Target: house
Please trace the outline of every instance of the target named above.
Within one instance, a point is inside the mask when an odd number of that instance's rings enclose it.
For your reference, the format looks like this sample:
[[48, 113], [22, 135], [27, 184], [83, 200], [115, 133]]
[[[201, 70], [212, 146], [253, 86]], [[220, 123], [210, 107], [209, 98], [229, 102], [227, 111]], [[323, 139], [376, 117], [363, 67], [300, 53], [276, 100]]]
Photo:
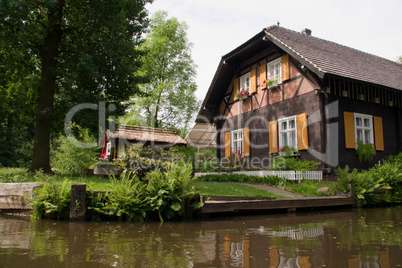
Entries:
[[113, 132], [109, 130], [105, 131], [104, 139], [99, 144], [103, 144], [103, 148], [101, 157], [104, 158], [112, 158], [111, 159], [120, 157], [126, 154], [127, 148], [135, 144], [142, 144], [146, 146], [157, 147], [161, 147], [167, 149], [173, 146], [187, 146], [186, 141], [178, 135], [178, 131], [176, 130], [163, 129], [144, 127], [124, 125], [118, 125], [117, 130]]
[[[389, 155], [395, 155], [402, 150], [402, 65], [383, 58], [312, 36], [309, 29], [298, 32], [274, 25], [264, 29], [246, 42], [222, 57], [197, 117], [196, 123], [214, 124], [216, 132], [217, 158], [222, 159], [235, 152], [242, 153], [248, 160], [250, 166], [265, 167], [269, 164], [271, 157], [277, 155], [284, 146], [296, 148], [299, 152], [301, 159], [321, 161], [323, 170], [330, 170], [336, 167], [347, 165], [358, 168], [366, 168]], [[377, 153], [371, 163], [361, 163], [356, 155], [356, 149], [359, 141], [373, 144]]]

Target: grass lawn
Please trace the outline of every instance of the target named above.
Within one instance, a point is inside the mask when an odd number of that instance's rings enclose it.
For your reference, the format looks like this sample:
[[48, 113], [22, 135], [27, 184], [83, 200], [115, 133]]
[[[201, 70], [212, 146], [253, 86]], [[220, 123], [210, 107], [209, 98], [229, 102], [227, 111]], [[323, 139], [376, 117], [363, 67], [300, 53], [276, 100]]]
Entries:
[[[46, 174], [40, 173], [28, 173], [26, 168], [0, 168], [0, 183], [36, 182], [54, 182], [67, 180], [71, 183], [87, 183], [88, 190], [106, 191], [110, 190], [110, 182], [108, 177], [96, 176], [92, 175], [88, 176], [72, 175]], [[209, 182], [193, 180], [192, 182], [196, 192], [205, 195], [237, 196], [252, 197], [257, 197], [270, 199], [275, 198], [284, 198], [282, 197], [250, 186], [227, 182]], [[317, 189], [321, 187], [327, 186], [331, 189], [323, 195], [327, 195], [332, 193], [335, 186], [334, 182], [303, 181], [300, 183], [288, 182], [284, 182], [282, 186], [295, 192], [299, 193], [304, 196], [317, 196]]]
[[108, 177], [96, 176], [92, 175], [88, 176], [72, 175], [46, 174], [40, 173], [30, 173], [24, 168], [0, 168], [0, 183], [8, 183], [31, 182], [60, 182], [66, 180], [72, 183], [87, 183], [87, 187], [92, 190], [105, 191], [110, 190], [110, 182]]
[[[304, 180], [300, 182], [302, 183], [292, 182], [286, 182], [284, 186], [285, 188], [298, 193], [306, 197], [320, 196], [320, 195], [324, 196], [333, 195], [335, 191], [336, 182], [324, 181], [320, 181], [322, 182], [308, 180]], [[318, 195], [317, 190], [322, 187], [327, 187], [330, 189], [326, 192], [324, 192], [319, 194]]]
[[213, 182], [193, 181], [192, 183], [195, 188], [196, 192], [202, 195], [208, 195], [229, 196], [233, 196], [254, 197], [265, 198], [270, 199], [283, 198], [283, 196], [279, 196], [260, 189], [257, 189], [251, 186], [243, 185], [235, 183], [219, 182]]

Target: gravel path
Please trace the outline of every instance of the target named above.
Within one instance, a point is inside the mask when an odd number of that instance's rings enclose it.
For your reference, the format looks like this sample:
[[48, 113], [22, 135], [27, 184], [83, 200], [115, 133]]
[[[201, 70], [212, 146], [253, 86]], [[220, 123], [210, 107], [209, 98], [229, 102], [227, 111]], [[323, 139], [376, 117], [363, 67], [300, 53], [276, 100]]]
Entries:
[[283, 196], [287, 198], [298, 198], [303, 197], [303, 196], [297, 193], [291, 191], [285, 190], [272, 186], [266, 184], [262, 184], [244, 183], [237, 183], [240, 184], [251, 186], [255, 188], [265, 190], [269, 192], [274, 194]]

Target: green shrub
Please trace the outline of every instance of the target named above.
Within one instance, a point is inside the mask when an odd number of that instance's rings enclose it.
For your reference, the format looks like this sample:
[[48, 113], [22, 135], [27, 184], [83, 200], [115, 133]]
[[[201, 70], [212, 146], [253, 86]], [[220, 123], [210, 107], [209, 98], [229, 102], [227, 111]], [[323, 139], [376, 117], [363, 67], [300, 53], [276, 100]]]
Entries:
[[180, 153], [176, 154], [169, 151], [163, 150], [163, 148], [156, 147], [144, 146], [140, 144], [129, 148], [127, 154], [119, 160], [114, 162], [117, 167], [121, 170], [130, 170], [139, 178], [143, 178], [149, 172], [159, 169], [163, 172], [171, 168], [172, 164], [176, 162], [184, 156]]
[[336, 187], [338, 191], [346, 192], [349, 190], [347, 185], [352, 182], [355, 186], [355, 190], [359, 205], [373, 205], [377, 204], [402, 203], [402, 153], [400, 153], [396, 156], [391, 156], [384, 160], [382, 165], [377, 165], [367, 171], [363, 171], [359, 173], [356, 169], [350, 172], [348, 165], [343, 169], [339, 168], [335, 170], [338, 179]]
[[31, 205], [34, 211], [33, 217], [38, 218], [49, 218], [68, 219], [69, 213], [69, 209], [71, 194], [71, 184], [66, 180], [56, 183], [45, 183], [42, 188], [37, 188], [34, 192], [34, 196], [31, 202]]
[[162, 173], [159, 169], [153, 172], [147, 174], [145, 179], [147, 183], [146, 190], [146, 203], [152, 211], [157, 211], [160, 220], [163, 221], [163, 217], [170, 219], [177, 215], [181, 215], [183, 211], [183, 203], [186, 199], [190, 199], [195, 195], [194, 188], [190, 185], [190, 181], [192, 174], [192, 169], [191, 165], [186, 165], [183, 161], [179, 161], [179, 163], [172, 166], [172, 168]]
[[[190, 199], [195, 195], [194, 190], [190, 183], [192, 172], [192, 168], [191, 164], [186, 164], [181, 160], [177, 164], [173, 164], [171, 168], [163, 172], [159, 169], [149, 173], [145, 177], [140, 180], [132, 171], [124, 171], [118, 180], [114, 174], [109, 175], [111, 182], [111, 191], [105, 194], [93, 197], [89, 208], [99, 214], [117, 218], [121, 220], [129, 220], [142, 221], [151, 217], [153, 213], [157, 213], [160, 220], [169, 219], [182, 214], [183, 210], [183, 202]], [[199, 206], [199, 203], [195, 203], [194, 206]]]
[[122, 173], [118, 179], [113, 173], [109, 175], [111, 186], [111, 191], [97, 196], [93, 196], [91, 203], [88, 208], [100, 214], [118, 218], [119, 220], [136, 221], [142, 221], [146, 218], [145, 199], [145, 191], [146, 185], [142, 182], [134, 175], [129, 171]]
[[209, 175], [205, 175], [197, 177], [196, 179], [200, 181], [205, 181], [226, 182], [237, 182], [258, 183], [265, 183], [273, 185], [278, 185], [283, 184], [286, 180], [278, 177], [276, 176], [266, 176], [262, 177], [258, 176], [251, 176], [243, 174], [207, 174]]
[[[51, 158], [52, 167], [63, 174], [84, 174], [85, 169], [86, 169], [93, 165], [97, 162], [98, 156], [96, 149], [88, 148], [82, 148], [78, 147], [69, 141], [71, 140], [64, 136], [60, 136], [55, 142], [56, 149], [52, 152], [52, 160]], [[82, 129], [79, 127], [75, 127], [77, 130], [77, 137], [83, 142], [88, 143], [93, 142], [96, 140], [90, 136], [88, 129]]]
[[364, 142], [360, 140], [358, 143], [356, 151], [356, 153], [358, 157], [360, 162], [371, 162], [376, 154], [375, 144], [372, 144], [368, 142], [366, 143], [362, 143]]
[[316, 170], [317, 168], [321, 163], [322, 162], [303, 160], [305, 161], [300, 161], [299, 159], [295, 157], [283, 156], [279, 156], [275, 158], [274, 159], [270, 167], [268, 168], [271, 170], [286, 170], [305, 171], [309, 171]]

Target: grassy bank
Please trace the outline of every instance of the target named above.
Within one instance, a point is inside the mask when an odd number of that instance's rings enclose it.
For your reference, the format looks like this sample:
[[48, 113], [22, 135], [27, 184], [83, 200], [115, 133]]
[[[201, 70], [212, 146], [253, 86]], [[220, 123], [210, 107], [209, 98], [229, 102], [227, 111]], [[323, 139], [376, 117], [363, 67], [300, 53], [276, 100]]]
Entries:
[[98, 176], [92, 175], [85, 176], [79, 175], [72, 175], [50, 174], [45, 174], [41, 172], [31, 173], [27, 172], [27, 169], [23, 168], [0, 168], [0, 183], [13, 183], [32, 182], [53, 183], [67, 181], [70, 183], [86, 183], [89, 189], [96, 191], [110, 191], [110, 182], [109, 178], [105, 177]]
[[[195, 192], [204, 195], [239, 196], [248, 197], [265, 198], [270, 199], [281, 198], [281, 196], [275, 195], [266, 191], [249, 186], [229, 182], [241, 182], [264, 183], [297, 192], [304, 196], [317, 196], [317, 189], [327, 185], [330, 189], [325, 195], [333, 194], [334, 182], [320, 182], [304, 181], [300, 184], [291, 182], [275, 177], [270, 178], [247, 176], [238, 177], [234, 176], [221, 176], [220, 179], [216, 178], [206, 179], [200, 180], [196, 179], [191, 182]], [[109, 178], [105, 177], [90, 175], [86, 176], [74, 175], [46, 174], [40, 172], [34, 173], [28, 173], [26, 168], [0, 168], [0, 183], [38, 182], [49, 183], [60, 183], [66, 181], [69, 183], [87, 183], [88, 190], [99, 191], [111, 191], [111, 182]]]

